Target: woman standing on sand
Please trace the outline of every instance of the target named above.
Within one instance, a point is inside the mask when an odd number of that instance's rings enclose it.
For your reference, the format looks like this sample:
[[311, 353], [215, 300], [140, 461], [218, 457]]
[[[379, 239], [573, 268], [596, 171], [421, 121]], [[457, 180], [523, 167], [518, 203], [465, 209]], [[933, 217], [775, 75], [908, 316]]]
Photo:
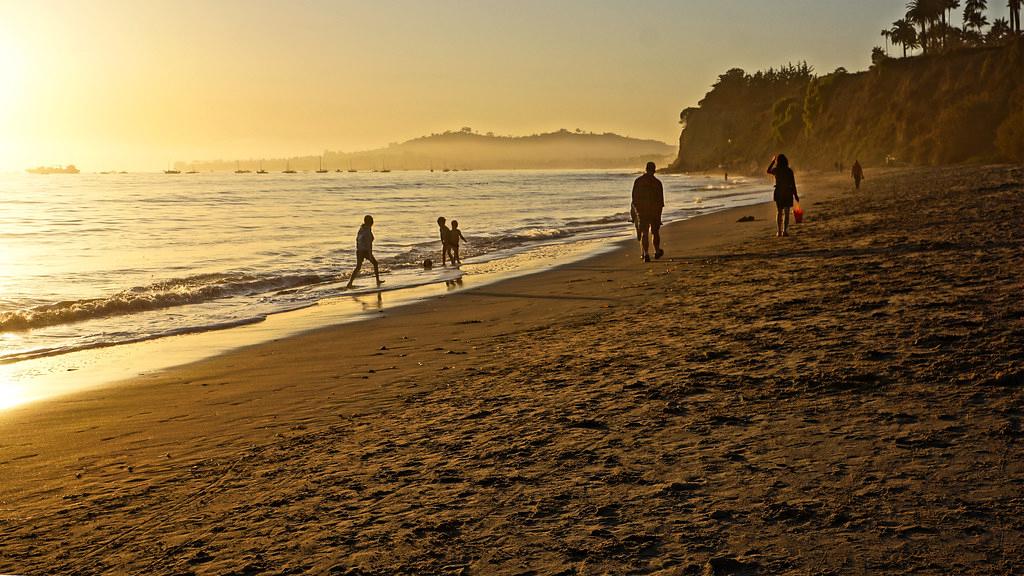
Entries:
[[773, 196], [777, 209], [777, 237], [788, 236], [790, 210], [794, 204], [794, 200], [799, 202], [794, 173], [789, 165], [788, 158], [783, 154], [777, 154], [772, 160], [766, 172], [775, 176], [776, 182]]

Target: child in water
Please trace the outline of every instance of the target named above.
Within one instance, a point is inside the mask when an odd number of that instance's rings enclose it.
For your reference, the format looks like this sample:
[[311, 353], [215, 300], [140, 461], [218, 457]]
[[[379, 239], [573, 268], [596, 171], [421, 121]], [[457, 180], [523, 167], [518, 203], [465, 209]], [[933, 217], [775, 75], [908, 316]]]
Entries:
[[439, 226], [439, 232], [442, 245], [442, 265], [443, 267], [451, 254], [451, 262], [454, 264], [454, 254], [452, 254], [451, 241], [451, 230], [446, 225], [446, 220], [443, 216], [436, 219]]
[[465, 237], [462, 234], [458, 227], [458, 220], [451, 220], [451, 228], [449, 232], [449, 245], [452, 252], [451, 257], [453, 264], [461, 264], [461, 259], [459, 251], [460, 241], [466, 241]]
[[356, 239], [356, 250], [357, 262], [354, 270], [351, 275], [346, 287], [346, 289], [352, 288], [353, 282], [360, 270], [364, 260], [368, 260], [372, 263], [376, 280], [378, 286], [384, 282], [380, 280], [379, 273], [378, 263], [372, 253], [372, 245], [374, 238], [371, 228], [374, 222], [372, 215], [365, 215], [363, 224], [360, 227]]

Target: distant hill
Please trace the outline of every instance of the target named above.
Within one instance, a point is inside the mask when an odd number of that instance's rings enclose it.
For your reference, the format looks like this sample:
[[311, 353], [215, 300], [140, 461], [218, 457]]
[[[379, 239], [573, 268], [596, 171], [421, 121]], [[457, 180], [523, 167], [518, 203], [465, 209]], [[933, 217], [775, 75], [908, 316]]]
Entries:
[[837, 161], [849, 166], [856, 157], [868, 166], [891, 162], [931, 165], [968, 162], [1024, 161], [1024, 41], [1015, 41], [1003, 46], [960, 50], [955, 52], [902, 59], [885, 59], [864, 72], [849, 73], [842, 69], [817, 77], [805, 64], [750, 74], [736, 68], [723, 75], [697, 107], [682, 111], [679, 153], [670, 170], [710, 170], [724, 165], [735, 171], [761, 172], [772, 154], [783, 150], [797, 168], [831, 168]]
[[[664, 142], [631, 138], [611, 133], [597, 134], [564, 130], [528, 136], [501, 136], [477, 133], [468, 128], [425, 136], [379, 149], [357, 152], [324, 151], [323, 167], [328, 170], [411, 170], [522, 169], [639, 168], [648, 160], [666, 164], [675, 154], [675, 148]], [[288, 164], [295, 170], [316, 170], [319, 166], [320, 156], [300, 156], [299, 157], [262, 159], [263, 169], [270, 171], [281, 171]], [[194, 169], [202, 171], [232, 171], [236, 169], [236, 160], [225, 160], [175, 163], [178, 169]], [[238, 162], [242, 169], [257, 170], [261, 159], [249, 159]]]

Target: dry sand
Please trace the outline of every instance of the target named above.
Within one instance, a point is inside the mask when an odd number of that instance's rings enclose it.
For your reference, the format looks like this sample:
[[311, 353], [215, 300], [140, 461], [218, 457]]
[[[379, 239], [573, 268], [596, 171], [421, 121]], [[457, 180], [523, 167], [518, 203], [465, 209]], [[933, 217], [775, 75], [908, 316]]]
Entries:
[[643, 266], [635, 244], [579, 264], [383, 313], [381, 318], [261, 345], [136, 381], [0, 413], [0, 572], [35, 574], [626, 574], [1012, 574], [1024, 570], [1024, 429], [1024, 170], [1017, 166], [871, 173], [859, 194], [840, 178], [801, 179], [810, 219], [789, 238], [775, 239], [768, 205], [735, 210], [676, 225], [666, 230], [667, 259]]

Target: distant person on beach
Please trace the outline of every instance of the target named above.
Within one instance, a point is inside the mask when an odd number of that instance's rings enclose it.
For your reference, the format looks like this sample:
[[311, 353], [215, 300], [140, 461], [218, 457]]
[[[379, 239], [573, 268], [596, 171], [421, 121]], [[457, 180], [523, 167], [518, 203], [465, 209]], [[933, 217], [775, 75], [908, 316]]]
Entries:
[[363, 224], [360, 227], [356, 237], [356, 250], [357, 262], [354, 270], [351, 275], [346, 287], [346, 289], [352, 288], [354, 281], [360, 270], [364, 260], [369, 260], [373, 267], [376, 280], [378, 286], [384, 283], [380, 280], [378, 263], [372, 253], [372, 245], [374, 237], [371, 229], [374, 223], [372, 215], [365, 215]]
[[654, 162], [647, 162], [644, 174], [635, 180], [632, 191], [631, 213], [638, 228], [643, 251], [642, 256], [644, 262], [650, 262], [649, 247], [649, 237], [653, 235], [654, 255], [655, 259], [659, 259], [665, 254], [660, 245], [660, 234], [661, 220], [664, 203], [663, 183], [655, 177], [656, 167]]
[[461, 259], [459, 249], [460, 245], [460, 241], [466, 241], [466, 238], [462, 234], [458, 227], [459, 226], [458, 221], [453, 219], [451, 222], [451, 228], [449, 232], [449, 244], [451, 251], [451, 259], [454, 264], [461, 264]]
[[[451, 253], [451, 232], [446, 224], [446, 220], [443, 216], [436, 219], [439, 227], [439, 234], [442, 245], [442, 266], [444, 266]], [[454, 257], [452, 257], [452, 262], [454, 265]]]
[[855, 187], [858, 191], [860, 188], [861, 182], [864, 178], [863, 168], [859, 162], [859, 160], [855, 160], [855, 162], [853, 166], [851, 175], [855, 183]]
[[794, 173], [790, 167], [788, 159], [784, 154], [779, 154], [772, 159], [767, 172], [775, 177], [776, 182], [773, 196], [777, 209], [777, 237], [788, 236], [790, 211], [794, 204], [794, 199], [799, 202]]

